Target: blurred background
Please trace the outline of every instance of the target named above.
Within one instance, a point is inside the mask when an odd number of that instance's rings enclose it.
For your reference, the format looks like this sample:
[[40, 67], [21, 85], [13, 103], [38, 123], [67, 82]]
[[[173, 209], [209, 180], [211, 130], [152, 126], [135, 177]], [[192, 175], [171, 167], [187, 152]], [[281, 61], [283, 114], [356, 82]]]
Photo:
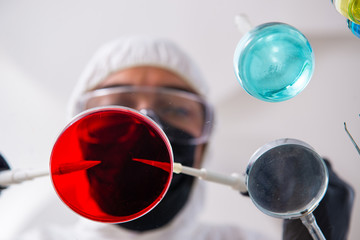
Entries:
[[[360, 157], [344, 131], [344, 121], [356, 140], [360, 144], [360, 84], [359, 73], [360, 40], [348, 30], [345, 18], [336, 11], [330, 0], [306, 0], [300, 1], [278, 0], [238, 1], [202, 0], [150, 0], [104, 0], [50, 1], [0, 0], [0, 151], [13, 168], [48, 168], [51, 149], [58, 135], [67, 123], [66, 115], [67, 103], [73, 87], [88, 60], [100, 45], [119, 36], [134, 34], [160, 36], [172, 39], [185, 49], [201, 67], [211, 89], [209, 98], [216, 108], [216, 124], [209, 154], [208, 169], [225, 173], [244, 172], [251, 155], [264, 144], [275, 139], [287, 137], [300, 139], [312, 145], [319, 154], [329, 159], [337, 173], [355, 188], [357, 194], [360, 189]], [[247, 94], [236, 80], [232, 65], [234, 50], [241, 36], [233, 20], [239, 14], [246, 14], [253, 26], [268, 22], [282, 22], [290, 24], [302, 32], [308, 39], [315, 53], [315, 71], [312, 79], [306, 89], [293, 99], [279, 103], [267, 103], [256, 99]], [[0, 213], [1, 239], [16, 239], [17, 234], [45, 223], [71, 225], [75, 218], [74, 214], [60, 202], [52, 188], [50, 178], [44, 177], [33, 181], [14, 186], [3, 192], [0, 198]], [[208, 182], [205, 210], [201, 218], [209, 222], [227, 222], [263, 232], [276, 239], [281, 239], [281, 221], [270, 217], [259, 211], [249, 199], [226, 187]], [[349, 239], [354, 240], [360, 238], [360, 199], [356, 196], [352, 217]]]

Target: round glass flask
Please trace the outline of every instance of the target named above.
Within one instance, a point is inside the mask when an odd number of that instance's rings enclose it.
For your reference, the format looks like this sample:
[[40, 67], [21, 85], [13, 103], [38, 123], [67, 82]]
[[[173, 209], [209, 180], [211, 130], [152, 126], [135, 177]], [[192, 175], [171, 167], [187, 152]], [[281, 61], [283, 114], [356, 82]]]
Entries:
[[261, 100], [269, 102], [281, 102], [292, 98], [301, 92], [308, 84], [312, 76], [314, 69], [314, 55], [311, 47], [305, 36], [295, 28], [287, 24], [281, 23], [267, 23], [256, 27], [243, 36], [237, 45], [234, 55], [234, 68], [236, 76], [242, 87], [251, 95]]

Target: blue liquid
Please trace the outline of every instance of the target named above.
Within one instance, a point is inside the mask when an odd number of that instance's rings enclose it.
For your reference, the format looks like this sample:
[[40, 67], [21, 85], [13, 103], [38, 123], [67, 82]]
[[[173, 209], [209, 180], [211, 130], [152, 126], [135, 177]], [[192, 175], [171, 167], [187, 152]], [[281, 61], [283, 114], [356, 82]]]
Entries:
[[311, 47], [304, 35], [294, 28], [286, 24], [280, 23], [268, 23], [259, 26], [248, 32], [239, 42], [235, 51], [234, 58], [234, 68], [236, 76], [243, 88], [251, 95], [261, 100], [271, 102], [278, 102], [290, 99], [302, 91], [306, 86], [310, 80], [314, 69], [314, 55]]
[[348, 25], [348, 27], [351, 31], [356, 37], [360, 38], [360, 25], [353, 22], [348, 19], [347, 21]]

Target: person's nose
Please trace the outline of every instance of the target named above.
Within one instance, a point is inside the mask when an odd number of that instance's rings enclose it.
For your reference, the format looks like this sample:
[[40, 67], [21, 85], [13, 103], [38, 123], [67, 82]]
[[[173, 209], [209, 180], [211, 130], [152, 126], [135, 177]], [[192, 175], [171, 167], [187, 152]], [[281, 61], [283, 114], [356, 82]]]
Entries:
[[161, 128], [163, 129], [163, 126], [162, 126], [159, 116], [151, 109], [143, 108], [139, 110], [139, 112], [146, 116], [150, 118], [157, 123], [160, 127]]
[[136, 110], [141, 112], [142, 109], [150, 109], [154, 108], [152, 106], [151, 99], [143, 97], [138, 99], [137, 99], [135, 107]]

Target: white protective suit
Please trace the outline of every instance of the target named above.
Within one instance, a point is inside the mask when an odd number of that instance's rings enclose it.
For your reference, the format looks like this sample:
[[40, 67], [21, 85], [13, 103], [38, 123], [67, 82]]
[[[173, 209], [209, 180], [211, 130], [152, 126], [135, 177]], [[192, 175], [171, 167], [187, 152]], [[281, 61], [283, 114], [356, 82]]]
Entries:
[[[204, 200], [204, 182], [199, 181], [195, 181], [190, 197], [184, 208], [180, 212], [170, 223], [161, 228], [141, 233], [128, 230], [115, 225], [100, 223], [81, 218], [75, 226], [65, 229], [62, 227], [54, 226], [40, 230], [38, 229], [28, 233], [24, 239], [49, 240], [53, 239], [60, 240], [72, 239], [81, 240], [110, 240], [114, 239], [129, 240], [158, 240], [162, 239], [167, 240], [229, 240], [252, 239], [267, 239], [263, 236], [260, 236], [241, 229], [236, 226], [215, 225], [203, 224], [198, 221], [197, 216], [202, 208]], [[93, 88], [109, 75], [109, 74], [126, 68], [138, 66], [153, 66], [163, 68], [171, 71], [179, 75], [192, 86], [201, 96], [206, 96], [207, 92], [207, 86], [194, 62], [180, 49], [172, 42], [162, 39], [157, 39], [146, 37], [130, 37], [128, 38], [122, 38], [103, 46], [95, 55], [86, 68], [74, 90], [69, 106], [69, 115], [72, 117], [77, 114], [76, 105], [78, 99], [81, 94]]]

